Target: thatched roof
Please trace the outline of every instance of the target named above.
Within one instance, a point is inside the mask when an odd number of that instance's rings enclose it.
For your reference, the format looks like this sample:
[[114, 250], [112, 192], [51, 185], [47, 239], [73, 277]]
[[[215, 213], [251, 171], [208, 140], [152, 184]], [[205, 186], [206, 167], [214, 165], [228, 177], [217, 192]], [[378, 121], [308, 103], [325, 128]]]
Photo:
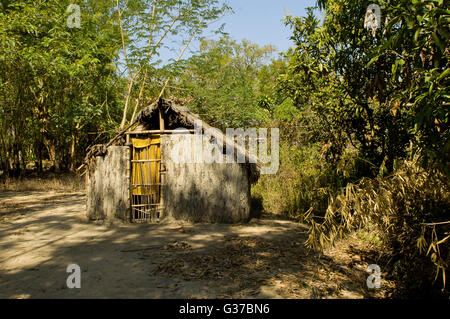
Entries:
[[[165, 118], [168, 125], [168, 129], [173, 129], [181, 127], [188, 128], [193, 128], [195, 122], [201, 120], [197, 115], [192, 113], [189, 109], [184, 106], [177, 104], [171, 100], [167, 99], [159, 99], [159, 100], [146, 107], [137, 115], [136, 120], [132, 123], [124, 130], [106, 144], [93, 147], [88, 154], [87, 157], [94, 155], [100, 155], [106, 152], [107, 147], [122, 140], [126, 132], [130, 131], [132, 127], [139, 123], [144, 127], [159, 120], [159, 110], [161, 110]], [[255, 183], [259, 179], [261, 163], [258, 158], [250, 154], [246, 149], [241, 147], [232, 140], [228, 139], [226, 135], [219, 130], [202, 121], [202, 131], [209, 130], [214, 137], [223, 141], [224, 143], [224, 147], [234, 147], [235, 151], [235, 154], [240, 154], [245, 156], [246, 163], [245, 164], [249, 171], [249, 178], [251, 183]]]

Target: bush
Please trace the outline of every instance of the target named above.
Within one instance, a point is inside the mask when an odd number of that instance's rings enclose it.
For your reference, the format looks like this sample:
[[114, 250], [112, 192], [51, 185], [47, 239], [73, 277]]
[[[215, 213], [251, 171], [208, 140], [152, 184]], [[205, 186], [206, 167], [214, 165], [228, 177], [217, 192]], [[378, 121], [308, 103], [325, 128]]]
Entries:
[[252, 196], [261, 198], [264, 211], [302, 219], [304, 215], [307, 211], [312, 211], [316, 214], [324, 212], [327, 206], [330, 195], [335, 193], [338, 188], [333, 186], [339, 178], [328, 165], [321, 159], [319, 146], [297, 147], [286, 143], [280, 145], [280, 169], [276, 175], [262, 175], [257, 185], [252, 188]]
[[395, 296], [400, 297], [436, 296], [448, 296], [448, 290], [445, 290], [445, 272], [449, 265], [450, 223], [450, 191], [446, 175], [432, 171], [426, 171], [413, 162], [406, 162], [390, 177], [378, 177], [373, 179], [363, 178], [357, 185], [348, 184], [341, 194], [332, 199], [323, 219], [319, 223], [313, 214], [308, 215], [306, 219], [310, 226], [308, 246], [320, 251], [339, 238], [343, 238], [353, 230], [375, 226], [381, 241], [380, 255], [388, 262], [384, 265], [396, 283]]

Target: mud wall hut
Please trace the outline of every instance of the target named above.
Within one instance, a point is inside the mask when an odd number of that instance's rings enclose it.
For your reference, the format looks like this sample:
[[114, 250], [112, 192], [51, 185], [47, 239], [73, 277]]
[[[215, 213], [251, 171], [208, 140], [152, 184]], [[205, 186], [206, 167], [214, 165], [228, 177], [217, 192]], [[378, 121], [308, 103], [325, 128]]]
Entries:
[[[198, 129], [195, 124], [200, 120], [185, 107], [176, 104], [170, 100], [161, 99], [140, 112], [135, 121], [125, 130], [105, 145], [97, 145], [90, 150], [86, 158], [87, 168], [87, 215], [90, 220], [120, 219], [132, 222], [159, 222], [165, 220], [182, 220], [194, 222], [235, 223], [248, 221], [251, 207], [250, 186], [259, 178], [259, 164], [243, 149], [219, 131], [212, 128], [206, 122], [201, 122], [200, 134], [207, 130], [215, 132], [210, 138], [199, 140]], [[182, 153], [183, 161], [179, 160], [181, 155], [176, 153], [200, 146], [204, 149], [214, 147], [222, 152], [216, 156], [223, 156], [223, 160], [210, 163], [196, 160], [197, 151]], [[245, 164], [234, 161], [227, 161], [225, 150], [227, 146], [235, 149], [235, 154], [245, 156]]]

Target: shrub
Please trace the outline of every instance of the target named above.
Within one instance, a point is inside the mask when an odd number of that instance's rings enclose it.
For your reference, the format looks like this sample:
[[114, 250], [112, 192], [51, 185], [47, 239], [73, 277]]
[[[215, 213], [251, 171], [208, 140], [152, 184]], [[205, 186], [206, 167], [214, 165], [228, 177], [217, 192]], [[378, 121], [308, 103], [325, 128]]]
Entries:
[[327, 206], [330, 195], [335, 193], [338, 188], [333, 186], [338, 178], [331, 168], [320, 157], [320, 148], [314, 145], [305, 147], [290, 145], [287, 143], [280, 145], [280, 169], [276, 175], [262, 175], [257, 185], [252, 188], [252, 196], [261, 198], [264, 211], [302, 219], [304, 215], [307, 211], [312, 211], [317, 214], [324, 212]]
[[449, 212], [450, 202], [450, 191], [446, 175], [432, 171], [426, 171], [413, 162], [405, 162], [393, 175], [386, 177], [379, 177], [372, 179], [364, 178], [357, 184], [348, 184], [339, 195], [332, 199], [323, 219], [318, 222], [313, 213], [305, 217], [310, 226], [309, 237], [306, 245], [319, 251], [355, 230], [372, 226], [376, 228], [381, 241], [380, 256], [386, 257], [386, 268], [391, 274], [396, 283], [395, 295], [405, 297], [414, 297], [438, 293], [447, 297], [449, 292], [445, 288], [446, 271], [450, 263], [449, 244], [450, 216]]

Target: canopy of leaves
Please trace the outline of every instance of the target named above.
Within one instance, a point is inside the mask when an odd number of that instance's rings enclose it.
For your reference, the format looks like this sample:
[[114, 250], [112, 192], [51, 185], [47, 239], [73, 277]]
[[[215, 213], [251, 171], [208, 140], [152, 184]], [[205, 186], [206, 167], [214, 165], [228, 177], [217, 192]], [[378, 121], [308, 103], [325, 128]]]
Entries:
[[389, 172], [393, 171], [394, 159], [404, 157], [406, 148], [412, 143], [415, 150], [422, 150], [425, 164], [431, 164], [448, 171], [449, 133], [448, 121], [449, 113], [448, 77], [449, 49], [448, 43], [449, 25], [449, 12], [443, 1], [374, 1], [381, 6], [383, 16], [381, 27], [375, 34], [364, 28], [365, 11], [372, 1], [352, 1], [331, 0], [318, 2], [325, 9], [325, 17], [322, 25], [314, 16], [311, 9], [305, 18], [288, 17], [286, 23], [293, 28], [293, 40], [296, 45], [295, 50], [288, 53], [290, 61], [289, 71], [279, 84], [281, 89], [292, 97], [299, 108], [310, 108], [320, 117], [324, 112], [322, 123], [333, 132], [335, 137], [344, 135], [359, 151], [361, 156], [371, 163], [368, 175], [378, 174], [378, 168], [382, 166]]
[[270, 76], [266, 66], [274, 50], [272, 46], [261, 47], [248, 41], [237, 42], [224, 35], [219, 41], [209, 40], [202, 41], [200, 53], [188, 59], [171, 82], [170, 93], [179, 98], [185, 99], [189, 106], [202, 117], [208, 120], [211, 124], [221, 128], [230, 127], [242, 127], [255, 126], [269, 119], [272, 101], [265, 95], [269, 90], [266, 86], [274, 82], [267, 82], [266, 78]]
[[[3, 1], [0, 13], [0, 88], [1, 94], [0, 106], [2, 147], [1, 152], [3, 169], [18, 168], [19, 160], [34, 159], [39, 162], [44, 158], [49, 158], [58, 162], [69, 162], [68, 157], [75, 157], [76, 149], [87, 146], [89, 136], [80, 132], [103, 130], [110, 128], [114, 121], [115, 93], [113, 89], [115, 78], [114, 60], [118, 49], [117, 27], [109, 21], [110, 2], [106, 1], [86, 1], [81, 28], [69, 28], [67, 24], [68, 14], [66, 10], [71, 1], [51, 1]], [[108, 114], [108, 104], [112, 112]]]

